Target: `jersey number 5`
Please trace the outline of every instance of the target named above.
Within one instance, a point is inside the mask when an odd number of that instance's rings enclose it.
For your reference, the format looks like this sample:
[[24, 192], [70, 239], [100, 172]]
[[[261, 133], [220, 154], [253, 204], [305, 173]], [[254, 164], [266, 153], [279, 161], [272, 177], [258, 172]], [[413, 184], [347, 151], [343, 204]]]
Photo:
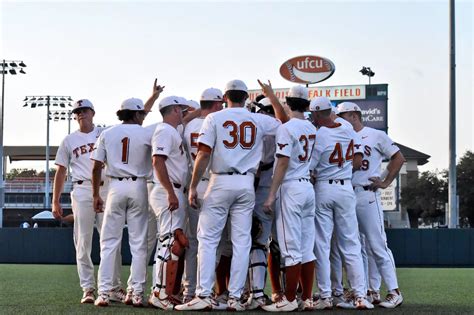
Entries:
[[238, 125], [233, 121], [226, 121], [223, 125], [224, 128], [229, 129], [229, 134], [232, 138], [231, 141], [223, 140], [224, 146], [229, 149], [233, 149], [239, 144], [244, 149], [251, 149], [255, 143], [256, 133], [256, 126], [250, 121], [245, 121]]
[[345, 161], [349, 161], [353, 159], [354, 153], [354, 143], [352, 139], [348, 147], [344, 157], [342, 150], [342, 147], [340, 143], [336, 143], [335, 147], [333, 151], [330, 156], [329, 161], [332, 164], [337, 164], [341, 169]]
[[129, 145], [130, 139], [127, 137], [126, 137], [121, 140], [122, 144], [122, 163], [127, 164], [128, 164], [129, 150]]
[[[199, 133], [190, 133], [190, 143], [191, 149], [195, 149], [197, 152], [198, 145], [197, 140], [199, 136]], [[196, 153], [191, 152], [191, 156], [193, 160], [195, 160], [197, 156]]]

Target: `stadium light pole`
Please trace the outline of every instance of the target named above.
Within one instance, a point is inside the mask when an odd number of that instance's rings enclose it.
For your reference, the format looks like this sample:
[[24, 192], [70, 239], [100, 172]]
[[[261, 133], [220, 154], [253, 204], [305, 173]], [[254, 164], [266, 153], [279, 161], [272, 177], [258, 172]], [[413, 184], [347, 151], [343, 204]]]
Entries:
[[369, 80], [369, 86], [371, 83], [371, 77], [372, 77], [376, 74], [370, 69], [372, 68], [368, 67], [363, 66], [361, 70], [358, 71], [361, 72], [362, 75], [364, 75], [368, 76]]
[[3, 227], [3, 212], [5, 196], [5, 176], [4, 153], [4, 147], [3, 140], [4, 134], [4, 101], [5, 79], [5, 74], [17, 75], [17, 69], [19, 74], [26, 74], [23, 68], [27, 67], [26, 66], [23, 61], [17, 60], [7, 60], [3, 59], [1, 67], [2, 69], [2, 95], [1, 99], [0, 120], [0, 228]]
[[456, 84], [455, 77], [456, 73], [455, 69], [456, 65], [455, 58], [455, 0], [450, 0], [449, 7], [450, 53], [449, 86], [449, 93], [450, 97], [449, 104], [449, 167], [448, 190], [449, 218], [448, 228], [457, 228], [458, 224], [458, 215], [459, 217], [458, 209], [457, 186], [456, 179], [457, 181], [456, 166]]
[[55, 96], [48, 95], [44, 96], [29, 96], [25, 97], [23, 107], [27, 107], [34, 108], [43, 106], [47, 108], [46, 115], [47, 128], [46, 141], [46, 161], [45, 184], [45, 196], [44, 205], [45, 209], [50, 209], [50, 201], [49, 172], [49, 159], [50, 155], [49, 136], [49, 123], [51, 114], [50, 110], [50, 106], [65, 108], [68, 107], [72, 107], [71, 101], [72, 103], [73, 99], [69, 96]]

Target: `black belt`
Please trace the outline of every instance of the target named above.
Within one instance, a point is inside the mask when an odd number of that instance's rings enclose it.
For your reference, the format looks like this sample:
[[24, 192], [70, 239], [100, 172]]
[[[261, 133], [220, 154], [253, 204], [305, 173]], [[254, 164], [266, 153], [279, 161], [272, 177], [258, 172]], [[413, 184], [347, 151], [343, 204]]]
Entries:
[[[86, 181], [80, 180], [78, 181], [73, 182], [73, 184], [81, 185]], [[103, 186], [104, 185], [104, 181], [101, 181], [100, 184], [100, 186]]]
[[247, 172], [242, 173], [238, 172], [227, 172], [227, 175], [247, 175]]
[[207, 178], [201, 178], [201, 181], [209, 181], [209, 179]]
[[112, 177], [112, 178], [120, 180], [118, 181], [123, 181], [125, 178], [126, 180], [131, 179], [133, 181], [135, 181], [139, 178], [135, 176], [131, 177]]
[[309, 182], [311, 181], [307, 178], [301, 178], [297, 180], [300, 182], [305, 181], [307, 182]]
[[176, 183], [172, 183], [175, 188], [179, 189], [183, 186], [180, 184]]
[[343, 179], [339, 180], [335, 180], [331, 179], [328, 181], [330, 185], [331, 184], [336, 183], [334, 184], [341, 183], [339, 184], [344, 185], [344, 181]]
[[274, 164], [274, 161], [271, 162], [267, 164], [261, 164], [260, 166], [260, 170], [262, 171], [266, 171], [272, 168]]
[[357, 187], [360, 187], [364, 189], [362, 190], [369, 191], [370, 190], [370, 186], [368, 185], [364, 185], [366, 186], [353, 186], [354, 191]]

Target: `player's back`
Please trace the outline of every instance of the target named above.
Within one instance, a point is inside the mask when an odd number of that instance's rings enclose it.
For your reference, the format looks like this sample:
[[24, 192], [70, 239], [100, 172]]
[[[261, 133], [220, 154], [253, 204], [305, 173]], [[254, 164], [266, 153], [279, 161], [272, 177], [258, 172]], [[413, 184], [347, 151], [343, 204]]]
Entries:
[[323, 127], [319, 128], [316, 134], [316, 142], [315, 149], [313, 153], [313, 161], [312, 165], [315, 165], [317, 181], [326, 180], [330, 180], [351, 179], [352, 175], [352, 162], [354, 154], [354, 146], [355, 132], [336, 122], [336, 127], [331, 128], [327, 127]]
[[281, 123], [277, 120], [271, 117], [261, 114], [252, 113], [243, 108], [229, 108], [209, 115], [205, 120], [198, 141], [209, 146], [213, 149], [211, 164], [211, 172], [218, 174], [232, 172], [243, 173], [248, 172], [255, 173], [262, 158], [262, 136], [275, 134], [277, 128]]
[[148, 177], [151, 173], [151, 152], [150, 150], [152, 133], [141, 126], [136, 124], [119, 124], [104, 131], [98, 141], [102, 141], [106, 151], [106, 160], [107, 168], [106, 175], [113, 177]]

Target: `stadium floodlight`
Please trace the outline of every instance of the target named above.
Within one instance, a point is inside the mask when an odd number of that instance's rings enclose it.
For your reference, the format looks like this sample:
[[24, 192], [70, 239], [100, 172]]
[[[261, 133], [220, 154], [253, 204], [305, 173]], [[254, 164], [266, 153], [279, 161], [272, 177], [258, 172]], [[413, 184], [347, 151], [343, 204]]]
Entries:
[[2, 93], [0, 113], [0, 228], [3, 227], [3, 212], [5, 196], [4, 189], [5, 189], [4, 180], [5, 175], [4, 172], [4, 147], [3, 143], [4, 129], [4, 107], [5, 75], [9, 74], [12, 75], [17, 75], [16, 68], [17, 70], [19, 65], [20, 69], [18, 73], [25, 74], [23, 67], [27, 67], [26, 66], [23, 61], [11, 60], [7, 60], [3, 59], [0, 66], [1, 70], [2, 80]]
[[47, 114], [46, 119], [47, 123], [46, 134], [46, 161], [45, 184], [45, 196], [44, 205], [45, 209], [50, 209], [50, 194], [49, 171], [50, 146], [49, 144], [49, 123], [51, 116], [50, 106], [57, 107], [72, 107], [72, 102], [59, 102], [55, 100], [59, 99], [63, 99], [70, 98], [70, 96], [55, 96], [47, 95], [45, 96], [26, 96], [25, 100], [26, 99], [24, 107], [30, 106], [32, 108], [43, 106], [47, 107]]
[[369, 77], [369, 86], [371, 83], [371, 77], [372, 77], [376, 74], [370, 69], [372, 68], [368, 67], [363, 66], [361, 70], [358, 71], [362, 73], [361, 74]]

